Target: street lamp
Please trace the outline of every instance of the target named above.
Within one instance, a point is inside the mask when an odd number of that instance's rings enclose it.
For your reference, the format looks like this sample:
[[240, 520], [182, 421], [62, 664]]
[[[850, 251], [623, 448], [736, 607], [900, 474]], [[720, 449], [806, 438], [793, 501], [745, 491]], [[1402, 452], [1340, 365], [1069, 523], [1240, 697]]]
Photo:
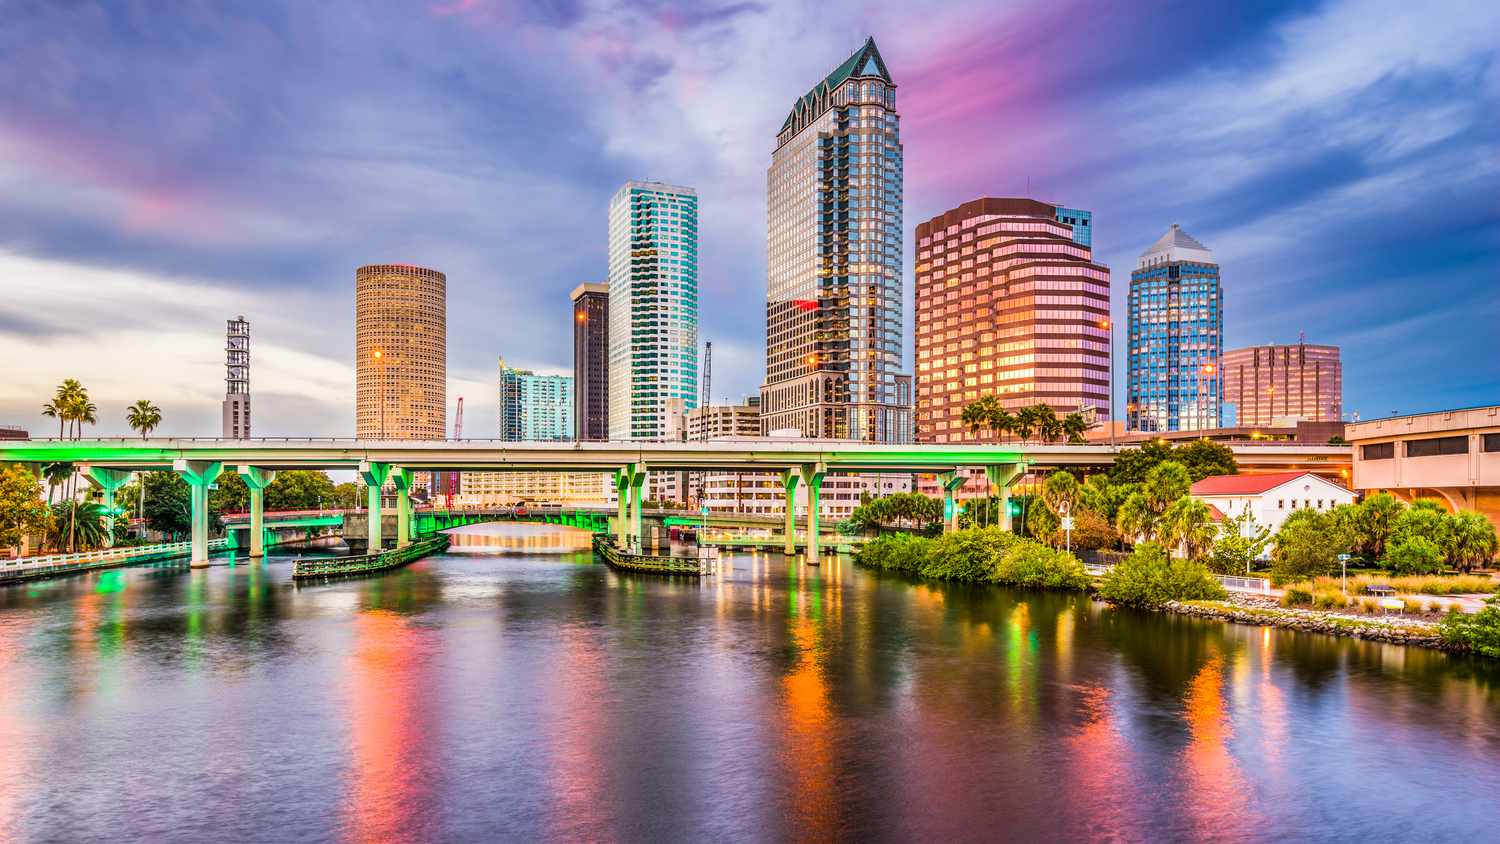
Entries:
[[[1198, 414], [1199, 430], [1205, 430], [1204, 419], [1205, 412], [1204, 405], [1204, 393], [1206, 388], [1200, 377], [1199, 389], [1197, 390], [1198, 404]], [[1215, 364], [1207, 363], [1201, 367], [1201, 374], [1212, 377], [1216, 370]]]
[[381, 440], [385, 439], [384, 414], [385, 402], [384, 387], [384, 375], [383, 352], [379, 349], [372, 351], [372, 358], [377, 368], [377, 400], [380, 408], [379, 419], [379, 431]]

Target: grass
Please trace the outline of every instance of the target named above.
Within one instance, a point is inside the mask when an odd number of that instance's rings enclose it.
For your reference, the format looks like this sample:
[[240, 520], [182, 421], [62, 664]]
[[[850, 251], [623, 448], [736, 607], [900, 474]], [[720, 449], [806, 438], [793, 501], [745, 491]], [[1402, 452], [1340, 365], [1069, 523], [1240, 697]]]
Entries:
[[[1500, 580], [1480, 575], [1422, 575], [1389, 577], [1381, 576], [1360, 575], [1349, 577], [1349, 590], [1351, 595], [1364, 595], [1370, 585], [1385, 585], [1405, 594], [1441, 595], [1454, 594], [1489, 594], [1500, 590]], [[1291, 584], [1286, 587], [1312, 593], [1328, 590], [1340, 590], [1342, 581], [1337, 577], [1320, 577], [1313, 580]]]

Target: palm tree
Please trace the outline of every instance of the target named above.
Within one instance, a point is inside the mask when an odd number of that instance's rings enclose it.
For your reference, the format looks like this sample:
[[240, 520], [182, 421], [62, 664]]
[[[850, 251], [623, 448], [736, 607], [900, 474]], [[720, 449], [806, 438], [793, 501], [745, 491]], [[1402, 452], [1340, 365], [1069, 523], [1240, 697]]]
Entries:
[[1015, 434], [1017, 421], [1015, 416], [1009, 413], [996, 398], [989, 422], [990, 426], [1003, 441], [1005, 434]]
[[1197, 560], [1211, 549], [1217, 534], [1217, 526], [1213, 522], [1206, 504], [1185, 495], [1171, 504], [1161, 516], [1161, 537], [1168, 548], [1180, 548], [1187, 559]]
[[1018, 409], [1011, 429], [1023, 442], [1028, 442], [1032, 435], [1037, 429], [1038, 421], [1034, 405]]
[[135, 402], [127, 411], [127, 423], [132, 429], [140, 432], [143, 440], [161, 423], [161, 409], [148, 400], [142, 399]]
[[74, 425], [74, 439], [81, 439], [82, 428], [83, 424], [97, 424], [97, 406], [89, 400], [85, 392], [76, 401], [73, 406], [72, 413]]
[[59, 486], [63, 486], [73, 474], [73, 468], [72, 463], [58, 462], [45, 465], [44, 473], [48, 488], [48, 504], [52, 506], [54, 499], [54, 494]]
[[963, 407], [960, 418], [961, 424], [968, 428], [971, 434], [977, 437], [980, 431], [988, 422], [983, 398], [969, 403]]
[[1090, 427], [1084, 416], [1076, 411], [1066, 415], [1061, 424], [1063, 433], [1066, 437], [1069, 444], [1082, 444], [1084, 440], [1084, 435]]
[[1119, 507], [1116, 518], [1116, 527], [1122, 537], [1134, 543], [1153, 540], [1156, 536], [1158, 517], [1149, 507], [1142, 493], [1137, 492], [1131, 494]]
[[1048, 405], [1040, 402], [1035, 408], [1038, 432], [1043, 442], [1050, 443], [1062, 437], [1063, 427], [1054, 410]]
[[49, 401], [42, 406], [42, 413], [45, 417], [58, 419], [59, 423], [59, 440], [64, 436], [63, 428], [65, 423], [66, 415], [64, 408], [65, 406], [56, 401]]
[[[54, 522], [60, 531], [62, 512], [66, 511], [70, 526], [68, 540], [69, 553], [73, 552], [75, 545], [84, 550], [100, 547], [105, 544], [106, 537], [103, 521], [105, 515], [103, 506], [95, 502], [81, 502], [70, 500], [54, 506]], [[55, 539], [56, 544], [61, 544], [62, 537], [58, 535]]]
[[1497, 536], [1493, 525], [1481, 514], [1471, 511], [1462, 511], [1449, 517], [1449, 529], [1444, 532], [1443, 541], [1445, 555], [1450, 563], [1466, 572], [1471, 571], [1476, 565], [1483, 566], [1493, 558], [1497, 549]]

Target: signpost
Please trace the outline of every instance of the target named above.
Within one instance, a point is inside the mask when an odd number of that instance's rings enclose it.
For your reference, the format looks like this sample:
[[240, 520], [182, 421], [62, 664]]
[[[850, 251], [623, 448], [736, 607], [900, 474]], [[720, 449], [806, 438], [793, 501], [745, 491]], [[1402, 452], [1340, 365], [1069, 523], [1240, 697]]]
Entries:
[[1346, 597], [1348, 595], [1347, 584], [1347, 562], [1351, 556], [1346, 553], [1337, 555], [1341, 564], [1342, 576], [1342, 589]]
[[1074, 526], [1074, 520], [1070, 513], [1071, 508], [1068, 501], [1061, 501], [1059, 504], [1061, 519], [1061, 526], [1065, 533], [1065, 550], [1071, 554], [1071, 532]]

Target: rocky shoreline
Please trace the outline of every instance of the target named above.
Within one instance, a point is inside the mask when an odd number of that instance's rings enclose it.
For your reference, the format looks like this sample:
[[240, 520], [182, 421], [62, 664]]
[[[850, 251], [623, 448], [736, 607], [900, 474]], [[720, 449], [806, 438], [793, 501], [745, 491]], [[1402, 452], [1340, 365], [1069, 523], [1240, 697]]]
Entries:
[[1413, 618], [1383, 617], [1282, 607], [1272, 600], [1256, 596], [1233, 594], [1228, 601], [1212, 601], [1168, 602], [1161, 607], [1172, 613], [1259, 626], [1271, 626], [1308, 632], [1448, 650], [1441, 637], [1437, 623]]

